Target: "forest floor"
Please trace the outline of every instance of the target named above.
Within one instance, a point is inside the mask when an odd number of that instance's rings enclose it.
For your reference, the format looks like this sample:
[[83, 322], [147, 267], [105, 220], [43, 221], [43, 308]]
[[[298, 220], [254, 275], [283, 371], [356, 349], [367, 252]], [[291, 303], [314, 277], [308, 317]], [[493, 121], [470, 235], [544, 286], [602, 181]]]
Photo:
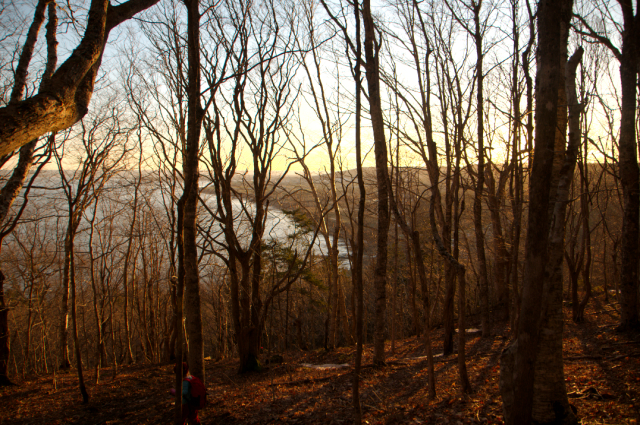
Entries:
[[[364, 424], [503, 424], [498, 382], [500, 353], [508, 342], [509, 330], [503, 325], [495, 325], [493, 338], [482, 339], [478, 333], [469, 332], [467, 340], [467, 365], [473, 392], [467, 396], [459, 392], [456, 355], [437, 357], [435, 365], [437, 397], [430, 401], [427, 396], [427, 365], [422, 341], [414, 337], [397, 341], [394, 355], [388, 346], [388, 365], [383, 368], [371, 367], [372, 346], [365, 346], [361, 390]], [[236, 360], [207, 361], [208, 407], [199, 414], [203, 424], [346, 424], [352, 422], [351, 384], [353, 348], [340, 348], [327, 353], [322, 350], [305, 352], [291, 351], [283, 354], [284, 363], [270, 366], [260, 373], [238, 375]], [[86, 373], [91, 400], [87, 405], [82, 405], [75, 374], [39, 376], [16, 381], [17, 386], [0, 389], [0, 424], [171, 424], [173, 401], [168, 391], [173, 382], [172, 364], [122, 366], [113, 380], [111, 369], [102, 369], [99, 383], [95, 385], [95, 373]], [[617, 315], [614, 305], [590, 302], [586, 323], [577, 325], [570, 320], [570, 311], [565, 308], [565, 329], [564, 352], [566, 380], [570, 401], [576, 408], [582, 424], [637, 424], [640, 417], [640, 335], [617, 334], [614, 330]], [[434, 330], [433, 335], [434, 354], [442, 351], [442, 330]], [[338, 368], [314, 368], [301, 365], [318, 364], [350, 365]]]

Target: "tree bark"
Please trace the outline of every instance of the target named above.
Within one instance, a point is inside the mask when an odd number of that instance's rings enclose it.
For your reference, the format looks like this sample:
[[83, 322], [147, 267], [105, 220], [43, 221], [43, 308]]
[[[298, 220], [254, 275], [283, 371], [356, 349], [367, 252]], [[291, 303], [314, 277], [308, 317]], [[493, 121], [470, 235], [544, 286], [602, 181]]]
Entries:
[[562, 302], [563, 287], [562, 282], [562, 263], [564, 247], [565, 219], [566, 207], [569, 201], [569, 190], [572, 183], [580, 142], [580, 133], [579, 120], [582, 106], [578, 104], [575, 86], [576, 69], [582, 57], [583, 51], [580, 46], [566, 66], [565, 90], [569, 111], [569, 142], [558, 174], [553, 213], [550, 224], [548, 269], [549, 283], [548, 297], [544, 306], [540, 330], [540, 340], [535, 372], [532, 418], [539, 423], [552, 423], [575, 424], [577, 420], [568, 403], [564, 374], [562, 354], [563, 321]]
[[352, 400], [354, 408], [355, 424], [360, 425], [362, 421], [362, 409], [360, 399], [360, 378], [364, 340], [363, 336], [364, 318], [363, 260], [364, 246], [364, 219], [366, 196], [366, 188], [364, 180], [362, 164], [361, 129], [361, 106], [362, 84], [360, 63], [362, 54], [360, 14], [359, 0], [353, 0], [356, 31], [356, 42], [355, 63], [353, 67], [353, 75], [355, 83], [355, 96], [356, 100], [355, 107], [355, 138], [357, 178], [359, 191], [359, 197], [357, 218], [356, 248], [353, 275], [353, 279], [355, 290], [356, 305], [355, 324], [356, 347], [354, 363], [354, 372], [352, 388]]
[[184, 297], [186, 328], [189, 338], [189, 346], [188, 357], [190, 373], [205, 382], [204, 365], [204, 344], [203, 337], [197, 247], [196, 241], [197, 233], [197, 209], [199, 194], [199, 168], [200, 134], [204, 112], [200, 104], [200, 51], [199, 28], [200, 19], [199, 4], [198, 0], [185, 0], [188, 16], [188, 85], [187, 89], [188, 97], [188, 123], [186, 147], [183, 158], [184, 191], [182, 197], [183, 217], [183, 257], [182, 266], [184, 270]]
[[12, 103], [0, 109], [0, 120], [3, 124], [0, 128], [0, 157], [4, 157], [18, 148], [47, 133], [68, 128], [82, 118], [87, 112], [99, 66], [109, 33], [113, 28], [154, 4], [159, 0], [130, 0], [116, 6], [111, 6], [109, 0], [92, 0], [88, 14], [87, 24], [83, 38], [67, 60], [59, 67], [46, 84], [42, 86], [37, 94], [27, 99]]
[[[512, 370], [512, 385], [507, 385], [501, 378], [501, 384], [505, 413], [505, 423], [510, 424], [527, 425], [532, 423], [532, 417], [534, 393], [534, 368], [536, 364], [539, 346], [541, 311], [546, 305], [549, 292], [549, 276], [545, 269], [548, 257], [549, 231], [549, 208], [557, 114], [558, 92], [561, 77], [559, 68], [561, 13], [564, 6], [571, 10], [571, 1], [558, 2], [550, 0], [539, 1], [538, 16], [538, 71], [536, 93], [536, 120], [535, 155], [533, 160], [529, 191], [530, 201], [525, 257], [525, 274], [522, 291], [522, 298], [517, 330], [517, 342], [504, 352], [500, 363], [505, 365], [504, 377], [509, 378], [507, 371]], [[509, 366], [509, 359], [513, 360], [513, 365]], [[511, 349], [512, 357], [508, 356]]]
[[364, 29], [364, 45], [366, 64], [365, 64], [371, 119], [373, 130], [378, 198], [377, 209], [377, 229], [376, 260], [374, 274], [375, 308], [374, 341], [374, 353], [373, 364], [380, 365], [385, 365], [385, 325], [388, 234], [390, 219], [388, 203], [389, 179], [387, 164], [387, 148], [384, 130], [384, 122], [381, 104], [379, 65], [379, 58], [378, 54], [380, 47], [375, 35], [376, 29], [371, 12], [370, 0], [364, 0], [362, 9]]
[[620, 283], [621, 293], [621, 312], [618, 330], [622, 331], [637, 330], [640, 326], [638, 318], [638, 264], [640, 257], [639, 243], [640, 205], [640, 193], [636, 133], [636, 91], [637, 69], [637, 28], [639, 12], [634, 17], [632, 0], [619, 0], [624, 21], [624, 29], [622, 33], [622, 45], [620, 63], [620, 78], [622, 97], [619, 142], [619, 170], [623, 193], [623, 214], [621, 250], [622, 255]]

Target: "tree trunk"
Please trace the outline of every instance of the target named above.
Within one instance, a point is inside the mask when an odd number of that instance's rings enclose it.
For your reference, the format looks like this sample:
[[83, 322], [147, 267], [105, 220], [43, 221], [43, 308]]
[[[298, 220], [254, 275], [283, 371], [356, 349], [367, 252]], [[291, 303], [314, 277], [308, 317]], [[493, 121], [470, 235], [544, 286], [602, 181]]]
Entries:
[[203, 339], [197, 247], [196, 243], [197, 231], [197, 216], [198, 192], [200, 136], [201, 128], [204, 112], [200, 105], [200, 59], [199, 26], [200, 21], [199, 4], [198, 0], [185, 0], [188, 16], [188, 95], [188, 123], [186, 148], [183, 159], [184, 192], [182, 196], [183, 202], [183, 243], [184, 291], [186, 327], [189, 338], [189, 348], [188, 357], [190, 373], [205, 382], [204, 365], [204, 343]]
[[61, 309], [61, 319], [59, 337], [59, 347], [60, 351], [59, 364], [59, 369], [69, 369], [70, 365], [69, 360], [68, 342], [69, 310], [70, 277], [71, 269], [72, 241], [73, 235], [71, 234], [73, 226], [72, 219], [70, 217], [68, 225], [67, 233], [65, 237], [64, 263], [63, 267], [62, 286], [63, 291]]
[[[561, 59], [564, 63], [560, 67], [566, 74], [564, 79], [566, 88], [559, 90], [558, 102], [564, 102], [566, 105], [559, 105], [558, 123], [556, 128], [563, 132], [560, 136], [556, 133], [555, 159], [561, 144], [561, 152], [567, 151], [562, 156], [562, 161], [557, 172], [557, 177], [553, 177], [555, 184], [554, 197], [551, 201], [553, 209], [549, 239], [549, 256], [546, 273], [549, 278], [549, 287], [546, 302], [543, 306], [539, 333], [540, 337], [535, 373], [532, 418], [539, 423], [553, 423], [574, 424], [578, 421], [569, 406], [565, 384], [562, 353], [563, 322], [562, 299], [563, 294], [562, 261], [564, 248], [565, 212], [569, 199], [569, 190], [572, 183], [580, 144], [580, 129], [579, 120], [582, 107], [578, 103], [575, 86], [576, 70], [584, 52], [580, 46], [567, 64], [565, 53], [568, 39], [569, 22], [571, 10], [561, 10], [563, 20], [560, 39]], [[569, 125], [569, 143], [565, 150], [566, 130], [567, 121]], [[569, 117], [565, 116], [568, 103]], [[564, 118], [560, 120], [563, 110]]]
[[443, 324], [444, 328], [443, 345], [443, 355], [447, 356], [453, 354], [453, 337], [455, 329], [454, 316], [454, 304], [456, 283], [455, 274], [454, 274], [451, 266], [447, 263], [445, 263], [445, 290], [443, 306]]
[[388, 233], [390, 222], [388, 202], [389, 178], [387, 164], [387, 148], [384, 130], [384, 121], [381, 104], [378, 50], [381, 47], [375, 37], [375, 26], [371, 12], [370, 0], [363, 0], [364, 43], [366, 64], [365, 66], [368, 85], [368, 93], [373, 131], [378, 198], [377, 209], [377, 229], [376, 260], [374, 274], [375, 308], [374, 341], [374, 351], [373, 364], [380, 365], [385, 365], [385, 327]]
[[491, 333], [491, 319], [489, 309], [489, 289], [487, 271], [487, 264], [485, 252], [485, 243], [482, 219], [482, 199], [485, 182], [484, 121], [484, 104], [483, 91], [484, 83], [483, 66], [482, 35], [480, 27], [480, 13], [482, 1], [473, 4], [475, 31], [473, 35], [475, 40], [477, 63], [476, 62], [477, 94], [477, 157], [478, 161], [477, 170], [477, 179], [474, 194], [473, 217], [475, 233], [476, 251], [478, 262], [478, 267], [481, 310], [481, 317], [482, 337], [488, 337]]
[[364, 319], [363, 261], [364, 245], [364, 220], [366, 193], [362, 165], [361, 128], [361, 98], [362, 90], [360, 60], [361, 62], [361, 33], [359, 0], [353, 0], [356, 29], [356, 56], [353, 68], [353, 74], [355, 82], [355, 140], [357, 177], [359, 192], [359, 198], [357, 216], [356, 248], [353, 275], [356, 302], [355, 327], [356, 347], [354, 363], [354, 371], [352, 389], [352, 401], [354, 409], [355, 425], [360, 425], [362, 421], [362, 409], [360, 399], [360, 377], [364, 339], [363, 335]]
[[[397, 322], [396, 324], [397, 316], [397, 303], [398, 281], [399, 277], [398, 272], [398, 227], [397, 223], [394, 223], [394, 249], [393, 256], [394, 254], [393, 263], [392, 287], [391, 330], [391, 353], [396, 354], [396, 336]], [[398, 193], [398, 186], [396, 183], [396, 197]], [[399, 169], [396, 167], [396, 173], [399, 173]]]
[[[585, 138], [584, 151], [582, 155], [581, 168], [581, 191], [580, 198], [581, 202], [583, 242], [584, 251], [584, 264], [581, 272], [583, 277], [584, 295], [582, 299], [577, 307], [574, 319], [577, 323], [583, 323], [585, 320], [584, 316], [585, 310], [591, 296], [592, 291], [590, 278], [591, 264], [592, 260], [591, 245], [590, 212], [590, 194], [588, 174], [589, 165], [587, 161], [587, 142]], [[606, 258], [606, 248], [603, 257]], [[605, 283], [605, 293], [606, 291], [606, 281]]]
[[624, 22], [624, 30], [622, 34], [622, 49], [620, 61], [620, 78], [622, 97], [619, 142], [619, 170], [623, 193], [623, 220], [621, 233], [622, 237], [621, 248], [622, 255], [620, 284], [621, 290], [621, 312], [618, 330], [622, 331], [637, 330], [640, 326], [638, 318], [638, 264], [640, 257], [639, 244], [640, 198], [639, 175], [637, 155], [636, 126], [637, 37], [636, 18], [633, 14], [632, 0], [620, 0]]
[[496, 186], [492, 167], [488, 166], [486, 177], [488, 193], [487, 202], [490, 212], [492, 227], [495, 262], [495, 269], [494, 273], [496, 284], [496, 291], [497, 305], [495, 311], [495, 316], [497, 320], [506, 320], [509, 316], [509, 291], [507, 283], [510, 255], [507, 249], [503, 234], [502, 224], [500, 214], [500, 206], [504, 191], [503, 176], [501, 175], [497, 188]]
[[78, 332], [77, 307], [76, 294], [77, 292], [76, 287], [75, 270], [74, 247], [74, 241], [72, 235], [70, 246], [70, 259], [69, 278], [71, 294], [71, 314], [73, 330], [73, 335], [75, 350], [76, 364], [79, 388], [83, 399], [83, 404], [87, 404], [89, 401], [89, 395], [86, 389], [83, 374], [83, 369]]
[[525, 257], [525, 275], [522, 291], [522, 298], [517, 330], [517, 342], [504, 352], [501, 361], [506, 371], [513, 370], [511, 378], [506, 372], [501, 376], [514, 381], [510, 384], [501, 379], [501, 392], [503, 396], [506, 424], [527, 425], [531, 423], [534, 406], [534, 392], [535, 372], [533, 373], [539, 351], [541, 310], [547, 306], [547, 298], [550, 293], [550, 277], [545, 269], [548, 257], [549, 233], [549, 212], [551, 181], [557, 118], [558, 91], [561, 79], [559, 62], [561, 33], [561, 18], [563, 9], [571, 11], [571, 2], [566, 0], [562, 2], [544, 0], [539, 2], [538, 15], [538, 71], [536, 93], [536, 121], [535, 154], [533, 162], [529, 193], [530, 201]]
[[4, 289], [5, 276], [0, 269], [0, 386], [14, 385], [8, 378], [8, 367], [10, 351], [9, 338], [10, 337], [8, 323], [8, 308], [5, 302]]
[[90, 221], [90, 230], [88, 243], [89, 259], [89, 271], [91, 286], [93, 294], [93, 308], [94, 318], [96, 322], [96, 331], [97, 335], [96, 342], [96, 385], [98, 381], [98, 372], [100, 367], [104, 365], [104, 358], [103, 323], [99, 309], [98, 292], [96, 284], [95, 267], [95, 259], [93, 247], [93, 243], [95, 228], [96, 211], [97, 201], [94, 205], [94, 209], [92, 217]]
[[[425, 300], [424, 323], [424, 335], [427, 354], [428, 383], [429, 399], [435, 399], [436, 395], [434, 363], [430, 333], [430, 313], [428, 299], [428, 290], [423, 295]], [[411, 235], [413, 243], [413, 248], [420, 281], [423, 288], [427, 289], [427, 278], [424, 266], [424, 261], [420, 242], [419, 231], [413, 231]]]
[[110, 31], [118, 25], [143, 10], [155, 4], [159, 0], [131, 0], [112, 7], [108, 0], [92, 0], [88, 13], [87, 23], [84, 35], [78, 46], [35, 96], [0, 108], [0, 120], [3, 124], [0, 128], [0, 157], [4, 157], [20, 147], [49, 132], [65, 129], [77, 122], [87, 113], [97, 73]]
[[[176, 361], [175, 366], [174, 387], [176, 391], [175, 398], [175, 402], [174, 419], [175, 425], [185, 425], [182, 416], [182, 398], [183, 364], [183, 328], [182, 324], [183, 320], [183, 278], [174, 276], [171, 279], [172, 283], [176, 288], [176, 302], [175, 327], [176, 331], [175, 348]], [[182, 249], [181, 226], [178, 226], [178, 249], [181, 254]], [[182, 214], [179, 212], [179, 223]], [[180, 205], [178, 205], [179, 211], [181, 211]], [[181, 272], [181, 267], [178, 271]]]

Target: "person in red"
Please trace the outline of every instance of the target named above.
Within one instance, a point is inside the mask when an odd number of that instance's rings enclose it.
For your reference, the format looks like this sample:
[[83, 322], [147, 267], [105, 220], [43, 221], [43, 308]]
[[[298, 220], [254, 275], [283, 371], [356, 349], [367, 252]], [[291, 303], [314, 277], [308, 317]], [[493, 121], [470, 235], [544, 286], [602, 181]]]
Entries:
[[198, 407], [193, 402], [191, 394], [191, 381], [192, 377], [189, 373], [189, 368], [187, 363], [183, 361], [182, 368], [183, 375], [182, 388], [182, 423], [192, 425], [202, 425], [198, 416]]

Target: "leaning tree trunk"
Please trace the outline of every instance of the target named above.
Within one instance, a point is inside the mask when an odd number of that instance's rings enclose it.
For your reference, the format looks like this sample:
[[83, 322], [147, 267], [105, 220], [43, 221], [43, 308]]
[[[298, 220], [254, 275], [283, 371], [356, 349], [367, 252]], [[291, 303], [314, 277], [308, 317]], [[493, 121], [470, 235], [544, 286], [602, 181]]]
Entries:
[[86, 29], [81, 41], [65, 62], [57, 69], [50, 79], [35, 96], [0, 108], [0, 120], [3, 124], [0, 128], [0, 157], [4, 157], [18, 148], [47, 133], [65, 129], [76, 123], [87, 113], [103, 52], [111, 30], [141, 11], [155, 4], [159, 0], [132, 0], [113, 6], [106, 0], [92, 0], [88, 12]]

